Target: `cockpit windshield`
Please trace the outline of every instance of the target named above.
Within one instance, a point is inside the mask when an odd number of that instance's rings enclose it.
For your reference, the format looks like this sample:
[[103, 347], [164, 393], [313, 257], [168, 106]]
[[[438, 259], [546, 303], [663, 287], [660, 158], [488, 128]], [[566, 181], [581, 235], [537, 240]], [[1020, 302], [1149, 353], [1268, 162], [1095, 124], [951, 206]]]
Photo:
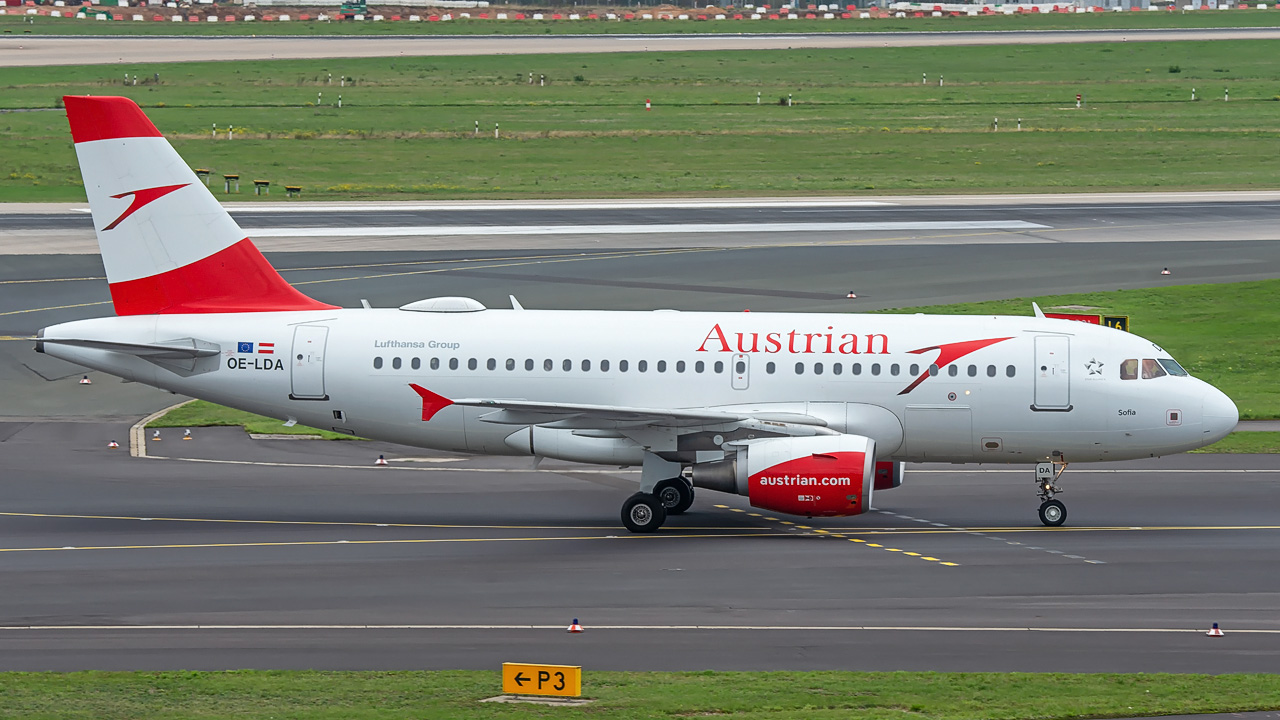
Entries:
[[1169, 375], [1174, 376], [1188, 376], [1189, 374], [1181, 365], [1171, 358], [1159, 358], [1158, 362]]

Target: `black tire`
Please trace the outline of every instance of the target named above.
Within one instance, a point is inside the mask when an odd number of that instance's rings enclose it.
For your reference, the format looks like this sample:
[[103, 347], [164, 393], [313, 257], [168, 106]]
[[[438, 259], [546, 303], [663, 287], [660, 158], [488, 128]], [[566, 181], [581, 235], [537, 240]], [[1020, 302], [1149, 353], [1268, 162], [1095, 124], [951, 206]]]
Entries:
[[690, 508], [694, 500], [694, 488], [680, 476], [659, 482], [653, 493], [662, 503], [668, 515], [681, 515]]
[[1042, 503], [1039, 509], [1039, 517], [1042, 523], [1046, 526], [1055, 527], [1063, 525], [1067, 516], [1067, 512], [1065, 506], [1062, 502], [1055, 499], [1051, 499]]
[[655, 495], [646, 493], [635, 493], [623, 503], [621, 514], [622, 522], [627, 529], [634, 533], [651, 533], [659, 529], [665, 521], [667, 513], [662, 503]]

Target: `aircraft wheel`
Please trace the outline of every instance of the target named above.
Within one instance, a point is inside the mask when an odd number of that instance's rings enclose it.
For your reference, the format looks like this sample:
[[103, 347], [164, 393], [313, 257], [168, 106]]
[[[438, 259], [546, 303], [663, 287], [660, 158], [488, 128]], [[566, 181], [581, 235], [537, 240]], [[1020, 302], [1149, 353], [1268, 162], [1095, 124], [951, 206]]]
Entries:
[[621, 520], [628, 530], [634, 533], [650, 533], [659, 529], [664, 522], [667, 514], [662, 502], [654, 495], [646, 493], [635, 493], [622, 505]]
[[694, 500], [694, 489], [687, 481], [680, 477], [676, 477], [660, 482], [655, 488], [653, 493], [662, 503], [667, 515], [677, 515], [682, 514], [690, 508]]
[[1067, 512], [1064, 504], [1060, 500], [1052, 499], [1042, 503], [1039, 508], [1039, 516], [1042, 523], [1047, 526], [1055, 527], [1063, 525], [1067, 516]]

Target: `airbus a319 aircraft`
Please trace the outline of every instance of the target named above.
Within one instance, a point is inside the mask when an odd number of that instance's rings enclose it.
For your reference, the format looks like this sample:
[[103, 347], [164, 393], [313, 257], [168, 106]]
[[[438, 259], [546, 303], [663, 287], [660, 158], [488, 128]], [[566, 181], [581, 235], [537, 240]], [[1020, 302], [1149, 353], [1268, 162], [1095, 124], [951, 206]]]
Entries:
[[117, 316], [58, 324], [39, 331], [36, 350], [112, 375], [260, 414], [395, 443], [469, 453], [530, 456], [642, 469], [639, 490], [622, 504], [622, 521], [632, 532], [651, 532], [692, 505], [695, 488], [744, 495], [754, 507], [801, 516], [850, 516], [868, 511], [874, 491], [900, 486], [905, 462], [1024, 464], [1034, 471], [1041, 522], [1060, 526], [1067, 516], [1057, 486], [1068, 462], [1115, 461], [1184, 452], [1220, 440], [1237, 425], [1237, 408], [1226, 395], [1186, 372], [1166, 351], [1139, 336], [1101, 326], [1037, 317], [836, 314], [566, 311], [489, 309], [471, 298], [434, 297], [391, 309], [343, 309], [308, 298], [283, 280], [139, 108], [125, 97], [68, 97], [65, 104]]

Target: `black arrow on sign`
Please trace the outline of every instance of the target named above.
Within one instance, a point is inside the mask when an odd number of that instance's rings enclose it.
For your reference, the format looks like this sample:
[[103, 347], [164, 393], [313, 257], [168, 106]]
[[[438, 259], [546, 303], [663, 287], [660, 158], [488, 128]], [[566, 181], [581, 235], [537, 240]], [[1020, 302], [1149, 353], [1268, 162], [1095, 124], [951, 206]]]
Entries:
[[513, 678], [518, 685], [522, 687], [525, 682], [531, 680], [531, 678], [527, 678], [523, 676], [523, 672], [521, 671]]

